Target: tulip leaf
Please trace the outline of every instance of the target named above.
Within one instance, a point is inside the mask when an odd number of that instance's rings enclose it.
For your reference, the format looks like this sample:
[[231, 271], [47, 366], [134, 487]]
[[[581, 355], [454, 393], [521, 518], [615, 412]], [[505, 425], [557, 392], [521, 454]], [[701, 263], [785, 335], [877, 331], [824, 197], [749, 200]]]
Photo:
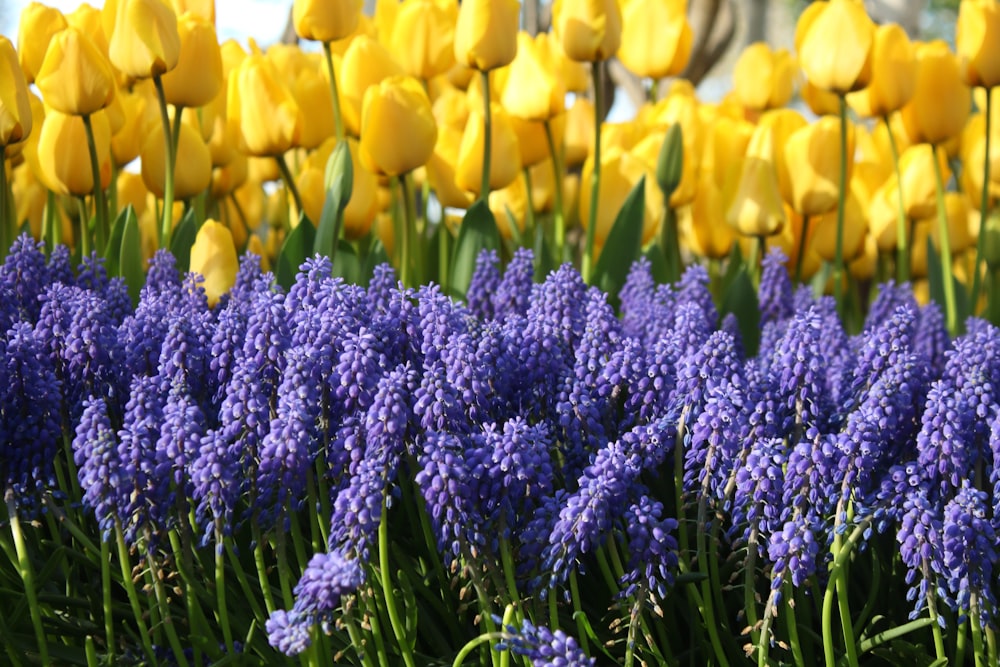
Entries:
[[190, 269], [190, 258], [191, 248], [196, 239], [199, 225], [196, 220], [194, 208], [189, 208], [184, 215], [174, 230], [170, 240], [170, 251], [175, 257], [177, 270], [183, 275]]
[[663, 284], [667, 282], [668, 278], [668, 269], [665, 254], [658, 242], [649, 246], [645, 251], [644, 255], [650, 264], [651, 274], [656, 284]]
[[277, 258], [275, 275], [277, 283], [287, 290], [294, 282], [300, 266], [312, 254], [315, 236], [315, 229], [313, 225], [305, 215], [300, 215], [299, 224], [290, 231], [283, 244]]
[[354, 284], [358, 284], [361, 282], [362, 270], [362, 263], [353, 245], [345, 240], [339, 240], [337, 247], [337, 261], [333, 266], [333, 276], [342, 277], [347, 283]]
[[141, 236], [137, 219], [133, 212], [126, 216], [124, 225], [122, 230], [121, 241], [118, 258], [118, 264], [121, 277], [125, 280], [133, 305], [138, 304], [140, 294], [146, 278], [142, 257]]
[[605, 291], [612, 299], [616, 299], [618, 292], [624, 284], [632, 264], [638, 257], [641, 250], [645, 207], [645, 176], [643, 176], [632, 189], [619, 212], [606, 240], [595, 268], [593, 284]]
[[955, 305], [957, 317], [957, 330], [953, 335], [959, 335], [965, 331], [965, 321], [971, 312], [971, 307], [968, 294], [965, 287], [953, 276], [944, 276], [942, 263], [939, 255], [939, 251], [935, 246], [932, 239], [928, 234], [927, 243], [927, 262], [928, 284], [930, 297], [941, 309], [943, 314], [945, 310], [944, 280], [949, 279], [954, 282]]
[[722, 304], [719, 310], [720, 317], [724, 317], [727, 313], [731, 313], [736, 317], [744, 349], [748, 357], [755, 355], [759, 344], [760, 330], [760, 314], [757, 296], [752, 280], [745, 266], [741, 264], [730, 282], [725, 286], [722, 298]]
[[556, 268], [556, 263], [554, 259], [555, 249], [549, 239], [544, 232], [542, 225], [536, 225], [533, 251], [535, 262], [535, 267], [534, 280], [541, 283], [549, 273]]
[[325, 197], [321, 215], [316, 231], [313, 248], [314, 253], [324, 255], [334, 260], [343, 223], [343, 214], [351, 197], [353, 186], [353, 168], [348, 143], [342, 140], [338, 142], [327, 161], [324, 180]]
[[120, 277], [121, 273], [120, 270], [119, 257], [122, 239], [126, 222], [129, 217], [135, 218], [135, 212], [132, 205], [128, 204], [118, 215], [115, 220], [110, 231], [110, 237], [104, 250], [106, 274], [110, 277]]
[[523, 235], [515, 217], [509, 206], [505, 204], [504, 206], [507, 223], [510, 230], [511, 237], [515, 248], [523, 247], [524, 243]]
[[475, 268], [475, 261], [482, 249], [500, 250], [500, 238], [494, 217], [485, 201], [477, 200], [467, 211], [460, 227], [451, 265], [451, 279], [450, 292], [453, 297], [464, 299]]

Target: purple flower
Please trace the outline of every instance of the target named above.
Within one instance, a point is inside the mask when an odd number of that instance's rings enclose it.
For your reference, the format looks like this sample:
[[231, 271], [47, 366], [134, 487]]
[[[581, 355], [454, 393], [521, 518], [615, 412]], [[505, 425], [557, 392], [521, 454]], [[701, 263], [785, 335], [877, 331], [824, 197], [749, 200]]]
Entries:
[[[926, 488], [918, 487], [906, 494], [897, 535], [902, 563], [907, 567], [905, 582], [910, 585], [906, 598], [915, 604], [910, 616], [911, 620], [919, 617], [927, 602], [928, 591], [934, 591], [938, 587], [934, 580], [944, 572], [941, 554], [942, 522], [940, 508], [930, 501]], [[943, 625], [943, 618], [939, 616], [939, 622]]]
[[820, 545], [816, 538], [817, 527], [807, 515], [797, 515], [794, 519], [786, 521], [781, 531], [774, 534], [768, 545], [768, 557], [773, 562], [772, 588], [779, 589], [786, 577], [790, 577], [793, 585], [799, 587], [816, 572]]
[[763, 439], [755, 442], [748, 452], [745, 462], [736, 470], [735, 479], [736, 488], [732, 508], [732, 529], [743, 543], [749, 544], [752, 531], [757, 531], [756, 541], [760, 556], [764, 553], [766, 538], [780, 530], [782, 525], [780, 521], [784, 484], [785, 446], [783, 441], [775, 439]]
[[959, 622], [963, 621], [967, 614], [977, 611], [979, 616], [974, 620], [984, 627], [990, 626], [996, 611], [996, 601], [991, 587], [995, 584], [993, 569], [998, 560], [997, 536], [987, 516], [988, 511], [987, 494], [964, 483], [956, 495], [944, 508], [942, 545], [943, 549], [944, 578], [952, 608], [959, 614]]
[[[195, 508], [196, 521], [202, 536], [202, 543], [206, 544], [215, 539], [218, 528], [223, 536], [232, 535], [235, 509], [244, 485], [243, 474], [239, 459], [218, 430], [208, 430], [201, 439], [197, 451], [190, 467], [191, 501]], [[216, 548], [222, 548], [222, 544], [216, 544]]]
[[627, 335], [638, 338], [643, 338], [649, 323], [650, 308], [656, 288], [649, 260], [643, 256], [633, 263], [625, 282], [619, 293], [620, 307], [623, 330]]
[[533, 252], [526, 248], [519, 248], [506, 268], [502, 279], [496, 289], [493, 299], [493, 313], [496, 318], [502, 320], [512, 315], [523, 315], [527, 312], [528, 304], [534, 282], [534, 259]]
[[794, 311], [792, 284], [785, 265], [788, 259], [779, 248], [772, 248], [762, 261], [762, 268], [760, 284], [758, 290], [758, 297], [761, 327], [769, 323], [781, 323], [788, 319]]
[[620, 597], [632, 597], [641, 586], [652, 603], [666, 599], [667, 587], [672, 585], [674, 580], [673, 573], [678, 564], [677, 553], [678, 545], [672, 534], [677, 527], [677, 520], [663, 517], [663, 504], [643, 494], [637, 502], [632, 504], [624, 513], [623, 521], [628, 539], [629, 562], [628, 569], [620, 581], [623, 588], [620, 593]]
[[11, 246], [4, 262], [0, 267], [0, 314], [0, 330], [6, 331], [11, 325], [18, 321], [25, 321], [33, 324], [37, 318], [40, 310], [38, 298], [49, 284], [49, 277], [42, 243], [34, 241], [28, 233], [20, 235]]
[[115, 525], [115, 519], [120, 517], [119, 510], [122, 499], [120, 489], [122, 483], [119, 477], [120, 463], [117, 452], [117, 439], [103, 398], [95, 398], [84, 401], [82, 415], [76, 427], [76, 433], [72, 445], [80, 486], [83, 493], [83, 505], [94, 512], [104, 539], [108, 539]]
[[168, 461], [162, 460], [163, 452], [157, 452], [156, 445], [160, 436], [160, 428], [164, 421], [164, 397], [159, 393], [157, 379], [140, 375], [132, 378], [130, 393], [118, 439], [117, 456], [120, 480], [118, 505], [126, 540], [131, 544], [150, 530], [153, 534], [163, 527], [172, 508], [168, 505], [171, 489], [169, 476], [159, 476], [164, 465], [169, 465]]
[[475, 268], [467, 291], [466, 300], [470, 312], [481, 320], [489, 320], [494, 318], [494, 305], [493, 300], [498, 290], [501, 280], [499, 265], [499, 259], [495, 250], [483, 249], [476, 258]]
[[498, 650], [508, 649], [518, 655], [525, 656], [533, 667], [593, 667], [596, 663], [595, 659], [587, 657], [574, 639], [558, 629], [554, 632], [543, 626], [535, 626], [525, 618], [519, 630], [513, 626], [507, 626], [507, 632], [512, 635], [502, 643], [497, 645]]

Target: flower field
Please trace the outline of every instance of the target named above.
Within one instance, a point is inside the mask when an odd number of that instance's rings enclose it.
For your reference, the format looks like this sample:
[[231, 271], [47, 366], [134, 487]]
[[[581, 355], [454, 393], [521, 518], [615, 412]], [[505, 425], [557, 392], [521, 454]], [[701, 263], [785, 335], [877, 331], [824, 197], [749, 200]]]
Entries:
[[[217, 40], [213, 1], [113, 0], [65, 14], [35, 1], [21, 13], [18, 45], [0, 35], [0, 589], [0, 663], [14, 665], [357, 665], [365, 667], [610, 665], [989, 666], [1000, 664], [997, 642], [1000, 541], [1000, 171], [993, 136], [999, 137], [1000, 7], [994, 0], [962, 0], [954, 43], [913, 41], [897, 24], [876, 25], [855, 0], [811, 2], [798, 20], [794, 53], [754, 43], [739, 55], [731, 93], [718, 103], [701, 102], [688, 79], [706, 46], [683, 0], [556, 0], [548, 30], [522, 30], [529, 8], [514, 0], [380, 0], [370, 18], [357, 0], [289, 2], [296, 40], [267, 47]], [[633, 120], [607, 123], [608, 98], [624, 70], [645, 97]]]

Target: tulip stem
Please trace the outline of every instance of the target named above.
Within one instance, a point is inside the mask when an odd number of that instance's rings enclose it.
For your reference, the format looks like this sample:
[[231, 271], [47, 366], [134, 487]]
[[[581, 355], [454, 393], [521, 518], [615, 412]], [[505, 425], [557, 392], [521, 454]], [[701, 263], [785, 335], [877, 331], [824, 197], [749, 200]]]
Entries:
[[481, 185], [480, 194], [480, 199], [487, 203], [490, 189], [490, 177], [492, 153], [492, 119], [490, 97], [490, 88], [489, 73], [486, 71], [482, 71], [481, 76], [484, 113], [484, 147]]
[[992, 89], [986, 87], [985, 128], [985, 152], [980, 205], [980, 225], [976, 248], [975, 263], [973, 269], [973, 285], [971, 295], [971, 301], [973, 312], [977, 311], [982, 282], [981, 266], [983, 259], [986, 221], [989, 213], [989, 189], [991, 174], [990, 151], [991, 143]]
[[544, 124], [547, 142], [553, 166], [554, 190], [554, 212], [553, 217], [555, 249], [555, 254], [559, 262], [562, 261], [565, 243], [565, 218], [563, 210], [562, 191], [562, 168], [560, 155], [557, 150], [550, 120], [546, 120]]
[[888, 114], [883, 117], [887, 132], [897, 183], [897, 253], [896, 268], [897, 282], [901, 285], [909, 281], [910, 273], [909, 241], [907, 236], [905, 206], [904, 204], [898, 150]]
[[802, 279], [802, 271], [808, 236], [808, 230], [810, 222], [810, 217], [806, 214], [803, 219], [795, 265], [794, 281], [799, 284]]
[[[286, 187], [292, 198], [299, 214], [302, 215], [304, 211], [300, 194], [297, 188], [292, 174], [285, 159], [284, 154], [278, 154], [275, 158]], [[319, 224], [316, 220], [313, 224]]]
[[106, 236], [109, 228], [108, 221], [108, 214], [105, 195], [101, 180], [101, 173], [91, 117], [89, 114], [84, 114], [82, 118], [87, 138], [89, 156], [92, 174], [96, 224], [96, 248], [99, 256], [103, 256], [106, 249]]
[[530, 171], [530, 167], [523, 167], [522, 172], [525, 185], [527, 206], [526, 207], [526, 218], [525, 222], [526, 226], [524, 238], [529, 240], [528, 246], [533, 241], [535, 234], [535, 213], [532, 195], [532, 184]]
[[323, 42], [323, 46], [326, 65], [328, 72], [333, 104], [335, 131], [338, 142], [344, 140], [344, 129], [338, 89], [332, 55], [331, 46], [330, 42]]
[[844, 262], [843, 257], [843, 237], [846, 199], [848, 183], [847, 178], [847, 136], [848, 132], [847, 123], [847, 104], [845, 95], [839, 95], [840, 141], [840, 163], [839, 186], [837, 205], [837, 219], [835, 256], [833, 270], [834, 291], [836, 306], [842, 320], [845, 315], [845, 308], [843, 290]]
[[948, 224], [944, 196], [944, 187], [943, 176], [940, 163], [937, 157], [937, 145], [931, 144], [935, 174], [936, 195], [940, 243], [940, 254], [945, 304], [946, 326], [950, 336], [956, 336], [958, 325], [954, 280], [952, 273], [952, 262]]
[[[7, 191], [8, 191], [6, 171], [6, 167], [5, 146], [0, 146], [0, 260], [4, 259], [8, 252], [11, 242], [8, 231], [12, 222], [13, 218], [8, 216]], [[50, 253], [53, 248], [49, 248]]]
[[591, 279], [595, 234], [597, 222], [601, 165], [601, 127], [603, 116], [604, 98], [601, 79], [602, 67], [601, 61], [593, 61], [592, 66], [592, 73], [595, 101], [595, 126], [593, 168], [591, 178], [590, 207], [586, 232], [585, 247], [581, 263], [581, 276], [585, 283], [589, 284]]
[[400, 280], [406, 286], [412, 286], [415, 279], [415, 273], [413, 265], [415, 259], [415, 255], [420, 254], [414, 252], [412, 247], [415, 235], [415, 209], [412, 197], [412, 192], [405, 174], [397, 176], [399, 184], [398, 192], [403, 201], [403, 214], [400, 256]]
[[[164, 131], [165, 153], [164, 202], [162, 216], [160, 236], [160, 248], [169, 248], [170, 236], [172, 232], [173, 221], [174, 177], [174, 164], [175, 156], [171, 125], [162, 80], [159, 75], [154, 75], [153, 80], [157, 93], [162, 124]], [[176, 118], [180, 116], [179, 110], [175, 110]]]
[[91, 255], [91, 238], [89, 228], [89, 219], [86, 205], [83, 197], [77, 197], [77, 205], [80, 231], [79, 236], [80, 259], [87, 258]]

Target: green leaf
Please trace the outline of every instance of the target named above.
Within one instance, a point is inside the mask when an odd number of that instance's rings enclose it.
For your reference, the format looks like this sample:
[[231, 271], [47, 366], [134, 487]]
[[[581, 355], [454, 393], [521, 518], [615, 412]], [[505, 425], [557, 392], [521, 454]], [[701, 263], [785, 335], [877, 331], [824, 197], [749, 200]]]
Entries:
[[122, 232], [118, 263], [121, 277], [125, 280], [133, 305], [138, 304], [140, 294], [146, 278], [145, 268], [143, 264], [140, 232], [137, 218], [133, 213], [127, 216]]
[[453, 297], [464, 299], [475, 268], [475, 261], [480, 251], [484, 249], [500, 250], [500, 236], [492, 213], [484, 200], [477, 200], [467, 211], [460, 228], [452, 259], [450, 292]]
[[348, 143], [342, 140], [338, 142], [327, 161], [324, 180], [325, 198], [313, 245], [313, 252], [334, 259], [343, 222], [343, 213], [351, 197], [353, 186], [353, 168]]
[[752, 280], [745, 266], [741, 264], [739, 270], [725, 290], [722, 297], [722, 305], [720, 309], [720, 318], [728, 313], [733, 313], [737, 320], [742, 339], [743, 346], [748, 356], [755, 355], [759, 344], [760, 330], [760, 314], [756, 291], [753, 285]]
[[343, 278], [347, 283], [356, 284], [360, 283], [362, 272], [362, 263], [353, 245], [344, 240], [340, 240], [338, 244], [337, 255], [336, 253], [337, 260], [333, 267], [333, 275]]
[[511, 233], [511, 238], [517, 248], [522, 247], [524, 243], [522, 232], [513, 213], [508, 204], [504, 206], [507, 223]]
[[184, 215], [171, 235], [170, 252], [175, 256], [177, 269], [182, 275], [190, 270], [190, 253], [198, 232], [200, 225], [196, 218], [194, 208], [189, 208]]
[[305, 215], [300, 215], [299, 224], [288, 234], [279, 252], [276, 263], [276, 282], [287, 291], [295, 281], [295, 277], [302, 263], [311, 256], [314, 245], [315, 229], [313, 225]]
[[595, 268], [593, 284], [605, 291], [612, 299], [616, 299], [618, 292], [624, 284], [631, 266], [638, 257], [641, 250], [645, 203], [645, 175], [632, 189], [619, 212], [606, 240]]
[[120, 277], [120, 272], [119, 255], [126, 222], [129, 217], [135, 218], [135, 212], [132, 205], [128, 204], [125, 208], [120, 211], [113, 224], [110, 233], [110, 237], [104, 251], [106, 272], [109, 277]]

